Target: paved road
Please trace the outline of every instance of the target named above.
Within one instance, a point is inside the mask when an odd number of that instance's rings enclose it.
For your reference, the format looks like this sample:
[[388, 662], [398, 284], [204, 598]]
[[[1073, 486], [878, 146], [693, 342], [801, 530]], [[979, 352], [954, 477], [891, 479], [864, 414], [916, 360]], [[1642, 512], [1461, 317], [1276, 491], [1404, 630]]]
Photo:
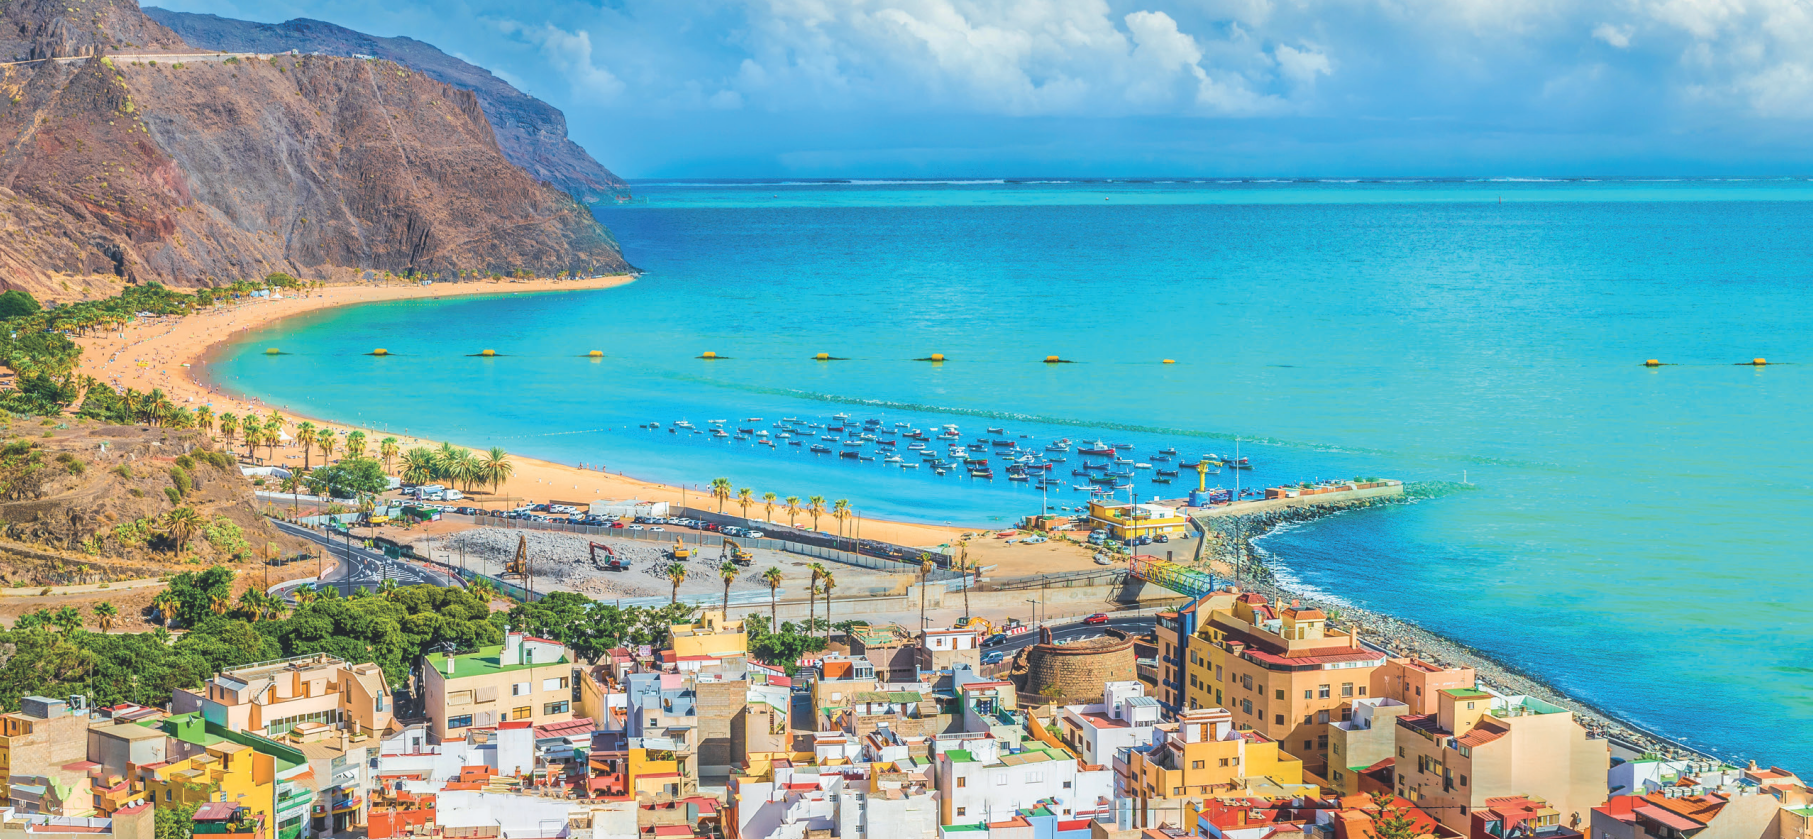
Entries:
[[[1059, 643], [1072, 642], [1104, 636], [1103, 629], [1112, 628], [1137, 636], [1150, 631], [1156, 622], [1151, 615], [1115, 617], [1110, 612], [1110, 621], [1100, 625], [1089, 625], [1078, 622], [1051, 625], [1053, 632], [1053, 641]], [[1038, 642], [1040, 633], [1036, 630], [1011, 637], [1001, 645], [985, 648], [985, 652], [1002, 651], [1010, 657], [1018, 651]]]
[[[289, 534], [311, 540], [330, 558], [336, 562], [336, 566], [319, 585], [336, 586], [345, 595], [360, 587], [374, 591], [386, 578], [404, 586], [426, 584], [446, 586], [458, 585], [452, 575], [425, 569], [416, 565], [388, 558], [381, 552], [363, 548], [355, 544], [349, 549], [344, 539], [337, 536], [331, 538], [318, 531], [272, 519], [272, 524]], [[289, 591], [311, 581], [305, 579], [283, 583], [272, 591], [287, 597]]]

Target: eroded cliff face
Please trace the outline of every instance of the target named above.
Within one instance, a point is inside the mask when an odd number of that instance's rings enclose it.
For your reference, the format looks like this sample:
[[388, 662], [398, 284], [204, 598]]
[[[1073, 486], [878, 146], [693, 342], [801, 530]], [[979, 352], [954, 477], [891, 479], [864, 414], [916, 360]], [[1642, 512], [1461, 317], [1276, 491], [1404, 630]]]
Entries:
[[566, 119], [562, 111], [511, 86], [485, 69], [449, 55], [429, 44], [406, 37], [375, 37], [323, 21], [296, 19], [274, 25], [148, 7], [146, 15], [169, 27], [191, 46], [202, 49], [266, 54], [291, 51], [343, 56], [369, 56], [391, 60], [455, 87], [476, 93], [506, 157], [538, 179], [554, 184], [584, 202], [602, 201], [628, 191], [627, 185], [568, 137]]
[[[283, 270], [305, 277], [347, 277], [368, 269], [451, 274], [462, 269], [608, 272], [629, 270], [616, 244], [585, 207], [506, 161], [475, 96], [390, 62], [316, 56], [221, 60], [169, 56], [188, 49], [125, 0], [92, 0], [74, 16], [105, 11], [89, 42], [68, 42], [75, 55], [138, 43], [167, 56], [144, 52], [0, 67], [0, 278], [0, 283], [56, 298], [112, 293], [120, 282], [154, 282], [199, 287]], [[17, 0], [0, 13], [0, 25], [19, 12]], [[70, 14], [61, 27], [45, 25], [34, 31], [67, 33]], [[38, 37], [28, 49], [63, 50]]]

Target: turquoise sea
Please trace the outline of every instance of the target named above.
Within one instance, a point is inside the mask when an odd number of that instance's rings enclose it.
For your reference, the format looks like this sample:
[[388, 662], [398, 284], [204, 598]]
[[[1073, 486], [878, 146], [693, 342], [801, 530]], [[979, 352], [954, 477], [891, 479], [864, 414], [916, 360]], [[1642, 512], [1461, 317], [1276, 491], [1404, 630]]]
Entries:
[[960, 424], [967, 440], [994, 426], [1026, 444], [1062, 437], [1132, 442], [1141, 456], [1172, 445], [1186, 455], [1241, 449], [1257, 466], [1242, 482], [1371, 475], [1473, 482], [1480, 489], [1431, 502], [1345, 515], [1273, 535], [1264, 543], [1301, 585], [1438, 628], [1650, 729], [1723, 755], [1813, 767], [1813, 612], [1803, 591], [1813, 485], [1809, 464], [1813, 184], [1803, 180], [1002, 181], [668, 182], [637, 184], [634, 203], [596, 208], [645, 277], [615, 290], [371, 305], [305, 316], [254, 335], [207, 366], [218, 383], [308, 413], [697, 486], [720, 474], [760, 492], [848, 499], [862, 515], [971, 523], [1036, 511], [1038, 490], [812, 454], [636, 428], [650, 422], [873, 416], [920, 426]]

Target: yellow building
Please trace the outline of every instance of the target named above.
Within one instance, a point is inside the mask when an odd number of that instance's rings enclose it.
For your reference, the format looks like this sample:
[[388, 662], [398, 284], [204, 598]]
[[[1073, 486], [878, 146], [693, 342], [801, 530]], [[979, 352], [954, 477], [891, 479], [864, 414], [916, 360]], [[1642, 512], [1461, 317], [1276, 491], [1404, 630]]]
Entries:
[[160, 807], [217, 802], [239, 805], [263, 819], [264, 825], [274, 827], [271, 836], [279, 838], [300, 838], [314, 794], [307, 758], [299, 750], [251, 734], [229, 730], [192, 713], [169, 718], [157, 725], [171, 740], [171, 759], [138, 767], [138, 782], [148, 800]]
[[507, 721], [529, 721], [537, 725], [573, 719], [573, 661], [564, 644], [509, 631], [503, 645], [487, 647], [470, 654], [426, 656], [423, 672], [425, 711], [437, 742], [463, 738], [470, 728], [490, 728]]
[[0, 715], [0, 804], [11, 804], [9, 780], [14, 776], [29, 777], [40, 776], [70, 763], [83, 761], [86, 757], [87, 738], [86, 732], [92, 721], [87, 710], [72, 711], [64, 700], [38, 696], [27, 696], [20, 700], [21, 710]]
[[671, 647], [677, 660], [683, 661], [690, 657], [703, 657], [720, 658], [747, 655], [747, 641], [743, 621], [739, 619], [727, 619], [723, 610], [705, 610], [700, 613], [697, 622], [670, 625]]
[[1184, 534], [1188, 529], [1188, 518], [1175, 509], [1149, 504], [1113, 504], [1098, 500], [1090, 502], [1089, 522], [1092, 527], [1106, 529], [1113, 538], [1124, 541], [1133, 537]]
[[1317, 787], [1303, 784], [1303, 761], [1281, 750], [1278, 743], [1257, 732], [1235, 728], [1232, 715], [1225, 709], [1187, 709], [1176, 724], [1159, 727], [1170, 730], [1162, 742], [1149, 749], [1130, 752], [1121, 784], [1128, 794], [1142, 800], [1142, 807], [1156, 800], [1223, 795], [1233, 792], [1253, 791], [1257, 795], [1315, 795]]

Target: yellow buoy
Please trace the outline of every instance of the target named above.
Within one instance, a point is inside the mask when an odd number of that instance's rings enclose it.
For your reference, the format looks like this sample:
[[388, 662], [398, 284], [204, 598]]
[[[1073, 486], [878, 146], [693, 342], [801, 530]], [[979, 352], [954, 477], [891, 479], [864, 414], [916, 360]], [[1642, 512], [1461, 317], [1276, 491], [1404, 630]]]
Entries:
[[280, 348], [272, 347], [267, 349], [265, 352], [266, 355], [277, 355], [281, 353]]
[[1643, 364], [1644, 367], [1661, 367], [1662, 363], [1654, 359], [1647, 360]]
[[706, 351], [702, 354], [702, 358], [709, 359], [715, 358], [716, 356], [715, 352], [711, 351]]
[[938, 353], [934, 353], [929, 357], [931, 361], [936, 362], [941, 362], [945, 360], [944, 354]]
[[486, 349], [481, 351], [480, 355], [487, 357], [495, 356], [496, 354], [495, 350], [491, 349]]
[[1060, 357], [1055, 355], [1052, 355], [1045, 357], [1044, 361], [1048, 363], [1055, 363], [1061, 361]]
[[1764, 358], [1754, 358], [1751, 364], [1755, 366], [1765, 366], [1768, 364]]
[[815, 360], [819, 360], [821, 361], [828, 360], [831, 358], [828, 353], [819, 353], [815, 355]]
[[605, 354], [600, 350], [591, 350], [588, 355], [595, 358], [601, 357]]
[[1164, 359], [1162, 364], [1175, 364], [1175, 360], [1171, 359]]
[[378, 356], [384, 356], [388, 355], [387, 349], [383, 348], [377, 348], [373, 350], [371, 355]]

